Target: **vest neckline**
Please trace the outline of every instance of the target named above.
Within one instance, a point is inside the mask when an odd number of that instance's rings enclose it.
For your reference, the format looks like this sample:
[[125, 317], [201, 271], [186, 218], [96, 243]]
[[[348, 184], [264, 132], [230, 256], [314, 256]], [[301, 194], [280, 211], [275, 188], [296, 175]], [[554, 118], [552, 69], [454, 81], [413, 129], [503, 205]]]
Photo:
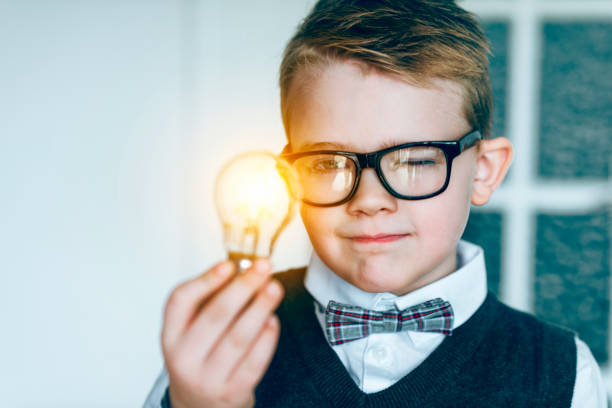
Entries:
[[[376, 393], [365, 393], [356, 385], [327, 341], [315, 316], [313, 298], [304, 288], [303, 283], [305, 268], [277, 275], [286, 286], [286, 296], [279, 309], [289, 316], [300, 316], [300, 319], [285, 322], [286, 328], [293, 342], [298, 345], [306, 366], [312, 375], [313, 382], [327, 401], [334, 401], [334, 406], [349, 407], [368, 405], [377, 406], [386, 406], [421, 407], [431, 397], [441, 392], [460, 375], [465, 364], [469, 364], [480, 344], [484, 340], [492, 326], [496, 308], [495, 295], [489, 292], [484, 302], [469, 320], [455, 330], [451, 336], [447, 336], [437, 349], [420, 365], [393, 385]], [[407, 400], [405, 396], [417, 395], [419, 399]]]

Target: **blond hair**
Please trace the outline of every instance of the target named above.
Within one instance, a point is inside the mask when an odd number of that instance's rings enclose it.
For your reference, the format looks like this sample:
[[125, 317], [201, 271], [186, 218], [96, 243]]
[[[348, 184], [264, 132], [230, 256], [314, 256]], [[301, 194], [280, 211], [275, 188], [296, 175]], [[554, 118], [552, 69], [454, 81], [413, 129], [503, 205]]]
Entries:
[[291, 108], [289, 94], [297, 74], [315, 75], [334, 61], [345, 60], [354, 60], [371, 69], [397, 77], [415, 86], [429, 87], [434, 79], [453, 80], [461, 87], [464, 100], [463, 108], [465, 117], [472, 127], [479, 130], [485, 138], [490, 136], [493, 103], [488, 71], [489, 44], [473, 15], [456, 5], [452, 0], [319, 0], [301, 24], [285, 48], [280, 70], [281, 114], [288, 137]]

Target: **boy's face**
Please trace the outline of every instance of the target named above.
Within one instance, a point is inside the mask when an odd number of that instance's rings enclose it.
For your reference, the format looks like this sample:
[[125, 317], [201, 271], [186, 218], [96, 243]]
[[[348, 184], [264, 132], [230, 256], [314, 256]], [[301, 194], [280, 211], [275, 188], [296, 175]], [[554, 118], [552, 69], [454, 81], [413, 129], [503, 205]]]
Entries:
[[[455, 270], [456, 245], [467, 223], [478, 149], [472, 147], [454, 159], [449, 186], [442, 194], [428, 199], [412, 201], [397, 199], [387, 192], [372, 169], [365, 169], [354, 197], [348, 202], [339, 206], [323, 208], [301, 204], [301, 216], [315, 251], [330, 269], [345, 280], [365, 291], [404, 294], [437, 280]], [[292, 113], [289, 125], [290, 143], [294, 152], [317, 149], [350, 151], [364, 153], [408, 142], [456, 140], [471, 130], [462, 112], [462, 99], [459, 86], [450, 82], [436, 82], [436, 88], [419, 88], [373, 70], [366, 74], [356, 64], [349, 62], [335, 62], [315, 79], [309, 77], [297, 78], [291, 91]]]

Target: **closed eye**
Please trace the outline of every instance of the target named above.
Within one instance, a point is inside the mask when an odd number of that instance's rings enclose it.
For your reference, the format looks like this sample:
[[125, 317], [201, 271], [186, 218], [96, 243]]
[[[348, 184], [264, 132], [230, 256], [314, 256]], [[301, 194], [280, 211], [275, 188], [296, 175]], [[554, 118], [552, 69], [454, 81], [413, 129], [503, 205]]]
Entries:
[[413, 159], [409, 160], [402, 160], [393, 162], [393, 166], [406, 166], [404, 165], [413, 166], [421, 166], [434, 165], [438, 163], [434, 160], [428, 159]]

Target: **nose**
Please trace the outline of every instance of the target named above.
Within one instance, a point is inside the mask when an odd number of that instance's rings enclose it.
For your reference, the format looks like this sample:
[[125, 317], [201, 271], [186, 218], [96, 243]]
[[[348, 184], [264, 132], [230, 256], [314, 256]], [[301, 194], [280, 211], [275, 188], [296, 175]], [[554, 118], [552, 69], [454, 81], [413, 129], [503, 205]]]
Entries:
[[357, 190], [352, 198], [347, 204], [347, 211], [353, 215], [360, 215], [360, 214], [372, 216], [381, 212], [386, 213], [391, 213], [397, 211], [397, 199], [390, 194], [381, 183], [374, 169], [367, 168], [362, 171]]

